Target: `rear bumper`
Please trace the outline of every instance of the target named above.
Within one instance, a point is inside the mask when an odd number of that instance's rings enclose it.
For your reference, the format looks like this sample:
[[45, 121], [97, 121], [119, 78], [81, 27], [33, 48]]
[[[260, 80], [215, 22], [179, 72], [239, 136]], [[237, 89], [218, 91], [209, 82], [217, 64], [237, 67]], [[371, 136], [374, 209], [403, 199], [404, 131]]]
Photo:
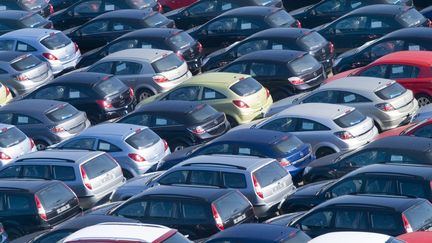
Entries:
[[[404, 125], [410, 122], [412, 118], [413, 117], [417, 114], [419, 107], [418, 108], [418, 103], [414, 98], [414, 105], [412, 109], [408, 112], [404, 113], [401, 113], [397, 115], [390, 115], [389, 118], [391, 117], [392, 119], [385, 120], [381, 120], [381, 129], [383, 130], [387, 130], [395, 128], [399, 126]], [[396, 112], [398, 111], [393, 111]]]
[[288, 193], [284, 194], [283, 199], [282, 197], [280, 201], [274, 202], [270, 204], [263, 204], [253, 205], [254, 207], [254, 211], [255, 215], [259, 218], [267, 218], [275, 215], [275, 214], [279, 209], [285, 200], [296, 191], [296, 188], [293, 184], [291, 188], [291, 189]]
[[49, 62], [51, 68], [53, 73], [56, 74], [58, 74], [66, 70], [71, 70], [75, 69], [76, 65], [77, 65], [81, 58], [81, 54], [76, 54], [75, 57], [70, 60], [63, 62], [58, 61], [54, 62]]
[[106, 191], [97, 195], [87, 196], [79, 197], [79, 203], [81, 208], [84, 209], [88, 209], [93, 207], [94, 206], [100, 205], [109, 201], [110, 198], [112, 193], [119, 187], [125, 184], [126, 183], [126, 179], [123, 179], [123, 181], [108, 191]]
[[100, 120], [102, 121], [109, 120], [111, 119], [120, 117], [125, 115], [133, 111], [135, 106], [135, 100], [128, 105], [122, 108], [116, 110], [110, 111], [105, 111], [102, 116]]

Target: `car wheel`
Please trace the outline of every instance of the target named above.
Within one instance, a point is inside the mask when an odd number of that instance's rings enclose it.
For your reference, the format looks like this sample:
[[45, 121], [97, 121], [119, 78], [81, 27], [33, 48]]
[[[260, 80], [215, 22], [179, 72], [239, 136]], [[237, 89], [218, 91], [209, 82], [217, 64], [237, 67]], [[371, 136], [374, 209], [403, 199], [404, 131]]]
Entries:
[[317, 158], [325, 157], [324, 156], [337, 152], [332, 149], [327, 147], [322, 147], [324, 148], [319, 148], [315, 154], [316, 155], [316, 159]]
[[237, 126], [238, 124], [238, 123], [234, 118], [230, 116], [226, 116], [227, 119], [230, 124], [231, 128]]
[[184, 142], [180, 141], [175, 141], [171, 143], [170, 146], [171, 151], [178, 151], [183, 149], [189, 146]]
[[430, 96], [425, 94], [420, 94], [416, 96], [416, 98], [420, 107], [424, 106], [431, 103], [432, 100]]
[[46, 150], [46, 149], [48, 146], [49, 145], [45, 142], [40, 140], [36, 140], [35, 143], [36, 147], [38, 151], [45, 150]]
[[147, 89], [142, 89], [137, 92], [137, 101], [139, 102], [154, 95], [154, 94], [151, 90]]

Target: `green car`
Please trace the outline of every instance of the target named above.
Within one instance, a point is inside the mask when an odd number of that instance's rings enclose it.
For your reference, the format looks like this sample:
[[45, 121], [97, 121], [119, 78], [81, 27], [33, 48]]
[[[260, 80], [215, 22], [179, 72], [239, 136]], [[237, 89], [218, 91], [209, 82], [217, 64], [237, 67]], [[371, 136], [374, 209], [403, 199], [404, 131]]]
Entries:
[[167, 92], [147, 98], [139, 103], [138, 107], [153, 101], [166, 100], [182, 100], [202, 102], [210, 105], [220, 112], [224, 112], [232, 126], [248, 123], [255, 119], [263, 117], [263, 114], [267, 112], [273, 102], [271, 95], [267, 89], [249, 75], [233, 73], [216, 72], [214, 73], [206, 73], [195, 76], [179, 85]]

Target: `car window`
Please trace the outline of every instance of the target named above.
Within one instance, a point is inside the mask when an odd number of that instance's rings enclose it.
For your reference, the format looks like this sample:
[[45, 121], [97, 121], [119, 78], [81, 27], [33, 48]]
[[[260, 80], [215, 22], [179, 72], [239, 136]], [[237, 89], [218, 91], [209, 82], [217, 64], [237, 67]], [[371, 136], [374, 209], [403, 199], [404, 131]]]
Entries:
[[195, 4], [188, 8], [187, 12], [191, 15], [195, 15], [208, 14], [216, 11], [217, 9], [217, 1], [215, 0], [209, 0], [207, 1], [201, 1], [196, 4]]
[[361, 189], [363, 182], [361, 179], [348, 178], [346, 180], [338, 182], [335, 186], [330, 189], [331, 195], [331, 197], [336, 197], [344, 195], [353, 194], [359, 193]]
[[321, 211], [317, 212], [314, 212], [308, 215], [301, 220], [300, 221], [300, 228], [305, 231], [307, 231], [326, 228], [330, 228], [331, 223], [332, 219], [334, 213], [331, 211]]
[[185, 170], [181, 170], [179, 171], [175, 171], [164, 176], [157, 182], [162, 185], [183, 184], [186, 184], [189, 172]]
[[371, 57], [374, 59], [381, 57], [390, 53], [404, 50], [404, 41], [400, 40], [389, 40], [391, 41], [387, 41], [379, 43], [371, 47], [370, 52]]
[[359, 167], [364, 166], [371, 164], [378, 163], [386, 162], [387, 158], [387, 154], [385, 151], [379, 150], [367, 150], [365, 151], [361, 151], [345, 159], [341, 162], [343, 166], [355, 167]]
[[14, 125], [25, 125], [36, 124], [40, 124], [41, 122], [34, 118], [24, 115], [16, 114], [14, 120]]
[[158, 127], [165, 126], [169, 126], [178, 125], [180, 124], [176, 121], [170, 118], [163, 117], [161, 116], [155, 115], [154, 125], [153, 126]]
[[15, 61], [14, 59], [10, 64], [12, 67], [13, 68], [18, 71], [26, 71], [34, 68], [42, 64], [42, 61], [38, 58], [32, 55], [27, 55], [24, 57], [22, 57]]
[[96, 21], [83, 26], [84, 27], [80, 28], [80, 33], [81, 31], [82, 35], [87, 35], [105, 32], [109, 32], [108, 31], [109, 22], [105, 20], [100, 20], [102, 21]]
[[207, 100], [222, 99], [226, 98], [226, 96], [219, 92], [213, 89], [207, 88], [205, 88], [203, 89], [202, 100]]
[[416, 136], [421, 137], [432, 138], [432, 125], [426, 125], [419, 128], [420, 129], [415, 130], [413, 134]]
[[234, 188], [239, 189], [246, 188], [247, 186], [245, 177], [243, 174], [239, 173], [222, 172], [222, 179], [223, 185], [229, 188]]
[[367, 177], [365, 180], [364, 192], [370, 194], [384, 194], [395, 195], [397, 194], [397, 190], [395, 181], [391, 178], [383, 178]]
[[0, 178], [15, 178], [19, 176], [20, 175], [21, 167], [22, 166], [9, 166], [0, 171]]
[[[5, 207], [3, 207], [3, 209], [7, 209], [9, 215], [10, 214], [14, 214], [19, 215], [17, 214], [22, 214], [25, 212], [30, 213], [33, 209], [34, 205], [33, 207], [34, 202], [31, 202], [29, 197], [23, 195], [11, 194], [6, 194], [5, 199]], [[2, 210], [0, 210], [0, 211], [4, 211]]]
[[263, 89], [263, 87], [258, 81], [251, 77], [243, 78], [245, 77], [240, 77], [239, 81], [231, 85], [229, 89], [239, 96], [245, 97], [250, 96], [257, 93], [258, 92]]
[[67, 95], [66, 94], [66, 98], [70, 99], [74, 99], [87, 98], [89, 97], [86, 93], [81, 90], [73, 88], [69, 88], [69, 91]]
[[61, 48], [65, 47], [70, 44], [71, 44], [72, 41], [62, 32], [58, 32], [56, 33], [52, 32], [48, 37], [46, 37], [40, 41], [40, 43], [50, 50], [57, 50]]
[[112, 158], [105, 154], [96, 157], [87, 162], [83, 165], [84, 170], [85, 169], [88, 179], [93, 179], [104, 174], [106, 174], [106, 172], [110, 171], [115, 168], [119, 166], [118, 165]]
[[92, 67], [87, 71], [90, 72], [94, 72], [110, 74], [114, 73], [112, 68], [114, 64], [114, 62], [104, 62], [99, 64], [98, 64]]
[[260, 129], [274, 130], [284, 132], [294, 132], [296, 127], [296, 119], [287, 117], [288, 118], [281, 118], [273, 120], [267, 123], [260, 127]]
[[338, 94], [336, 91], [328, 90], [327, 91], [323, 91], [315, 93], [309, 96], [302, 101], [302, 103], [326, 103], [337, 104], [338, 102]]
[[244, 55], [255, 51], [262, 50], [266, 49], [268, 46], [268, 40], [250, 40], [252, 41], [248, 41], [238, 46], [237, 51], [237, 56], [239, 57]]
[[[158, 143], [161, 139], [159, 136], [150, 129], [146, 128], [147, 129], [138, 129], [131, 135], [125, 140], [126, 143], [137, 150], [149, 148], [154, 145]], [[110, 145], [110, 149], [119, 151], [120, 149], [118, 148], [114, 148], [113, 146], [115, 145]]]
[[222, 69], [221, 71], [225, 72], [238, 73], [246, 74], [247, 72], [247, 67], [248, 63], [244, 62], [238, 62], [240, 63], [235, 63], [228, 66]]
[[138, 63], [132, 62], [121, 61], [116, 63], [114, 67], [114, 75], [134, 75], [139, 74], [142, 68], [142, 65]]
[[347, 5], [346, 0], [327, 0], [329, 1], [324, 1], [323, 3], [318, 5], [315, 9], [316, 12], [320, 14], [325, 14], [337, 12], [342, 12], [347, 10]]
[[227, 221], [226, 220], [235, 216], [242, 212], [244, 212], [247, 208], [251, 207], [250, 203], [240, 192], [236, 191], [228, 194], [219, 199], [213, 203], [217, 210], [223, 222]]
[[395, 18], [405, 27], [413, 27], [425, 22], [426, 20], [426, 18], [418, 11], [414, 8], [408, 9], [410, 10], [405, 11]]
[[190, 171], [190, 178], [189, 180], [191, 185], [203, 185], [214, 186], [218, 186], [220, 185], [219, 178], [219, 172], [217, 171], [209, 171], [193, 170], [195, 171]]
[[102, 1], [100, 0], [94, 0], [92, 1], [86, 1], [79, 4], [74, 8], [74, 12], [76, 15], [87, 14], [102, 12], [101, 7]]
[[173, 53], [167, 55], [165, 55], [161, 58], [155, 61], [151, 64], [154, 69], [157, 73], [160, 73], [174, 70], [182, 66], [185, 61], [179, 58], [180, 57]]
[[154, 28], [158, 27], [162, 27], [168, 21], [169, 21], [166, 17], [158, 12], [155, 12], [151, 14], [143, 20], [144, 24], [148, 27], [154, 27]]
[[12, 124], [13, 118], [13, 114], [11, 113], [0, 113], [0, 123]]
[[111, 31], [115, 32], [116, 31], [120, 31], [132, 30], [136, 29], [132, 26], [126, 23], [118, 21], [114, 21], [112, 22]]
[[127, 204], [118, 209], [114, 214], [115, 215], [121, 216], [123, 217], [135, 219], [144, 218], [145, 216], [146, 208], [148, 203], [145, 201], [136, 201]]
[[426, 46], [420, 45], [417, 43], [408, 42], [407, 44], [408, 50], [412, 51], [427, 50], [429, 49], [425, 47]]
[[342, 104], [358, 103], [371, 102], [371, 100], [370, 100], [365, 97], [358, 94], [353, 93], [345, 91], [339, 92], [340, 94], [340, 100]]
[[0, 68], [0, 74], [4, 74], [9, 73], [5, 70]]
[[365, 212], [354, 210], [342, 210], [340, 209], [335, 211], [335, 228], [342, 229], [360, 230], [364, 230], [368, 229], [367, 213]]
[[262, 28], [260, 23], [258, 22], [247, 19], [241, 19], [240, 22], [240, 30], [246, 31], [247, 30], [260, 30], [258, 29]]
[[176, 33], [170, 37], [169, 38], [167, 41], [168, 44], [176, 50], [180, 50], [184, 49], [189, 48], [196, 44], [197, 42], [195, 39], [186, 32], [185, 31], [181, 31], [181, 32]]
[[36, 99], [40, 99], [59, 100], [65, 98], [66, 88], [65, 86], [48, 86], [50, 87], [43, 88], [35, 92], [34, 98]]
[[300, 75], [304, 75], [311, 72], [312, 71], [316, 71], [322, 69], [322, 64], [317, 61], [312, 55], [306, 54], [302, 56], [289, 63], [288, 66], [295, 74]]
[[278, 72], [277, 71], [277, 65], [274, 63], [264, 63], [252, 62], [250, 65], [250, 75], [253, 77], [261, 76], [262, 77], [268, 77], [275, 76], [280, 73]]
[[66, 142], [63, 146], [62, 144], [61, 148], [66, 149], [77, 149], [92, 150], [94, 149], [95, 139], [93, 138], [82, 138], [80, 139], [76, 139], [69, 142]]
[[403, 65], [395, 64], [391, 66], [389, 74], [389, 79], [393, 79], [412, 78], [417, 78], [419, 74], [420, 70], [418, 67], [407, 65]]
[[367, 23], [367, 18], [363, 16], [355, 16], [351, 17], [348, 17], [337, 22], [335, 26], [335, 31], [337, 34], [348, 33], [354, 31], [364, 30], [364, 29], [368, 28]]
[[71, 166], [59, 166], [55, 165], [53, 166], [52, 167], [53, 172], [52, 170], [53, 175], [52, 178], [56, 180], [65, 181], [73, 181], [76, 179], [75, 176], [75, 172], [73, 167]]
[[269, 24], [273, 27], [278, 27], [287, 26], [295, 22], [296, 20], [288, 13], [284, 10], [276, 10], [278, 11], [273, 11], [273, 13], [269, 15], [266, 19]]
[[151, 126], [151, 115], [142, 113], [139, 113], [134, 115], [128, 116], [118, 122], [123, 123], [132, 124], [146, 126]]
[[401, 179], [397, 181], [399, 186], [401, 196], [402, 195], [406, 195], [419, 198], [428, 198], [427, 193], [424, 186], [424, 182], [420, 180], [416, 181], [417, 180], [405, 180]]
[[14, 50], [14, 46], [15, 42], [14, 40], [0, 40], [0, 50], [5, 51], [10, 50], [10, 51]]
[[125, 40], [119, 41], [110, 45], [108, 48], [108, 53], [110, 54], [119, 51], [127, 49], [136, 48], [138, 48], [138, 40], [134, 39], [135, 40]]
[[208, 219], [209, 215], [209, 211], [206, 206], [206, 205], [199, 203], [187, 202], [183, 202], [181, 205], [181, 211], [182, 215], [181, 215], [184, 220], [204, 220]]
[[151, 218], [176, 218], [178, 217], [177, 213], [179, 205], [178, 206], [178, 201], [157, 200], [150, 200], [152, 201], [148, 201], [148, 216]]
[[179, 88], [171, 92], [166, 96], [165, 95], [165, 99], [170, 100], [180, 100], [193, 101], [197, 101], [199, 97], [200, 87], [198, 86], [191, 86], [189, 87], [185, 87]]
[[207, 30], [208, 30], [208, 34], [214, 34], [227, 33], [237, 31], [237, 28], [238, 18], [234, 17], [227, 17], [212, 22], [208, 25]]
[[384, 78], [386, 77], [386, 73], [387, 65], [377, 65], [367, 68], [359, 73], [358, 76], [364, 76], [371, 77]]
[[308, 131], [324, 131], [329, 130], [331, 129], [327, 127], [322, 124], [311, 120], [305, 119], [297, 119], [296, 130], [297, 131], [303, 132]]
[[345, 112], [342, 116], [341, 116], [333, 120], [338, 126], [342, 128], [346, 128], [354, 126], [361, 123], [362, 122], [368, 118], [359, 111], [355, 109], [353, 110]]
[[103, 140], [99, 140], [97, 147], [97, 150], [107, 152], [118, 152], [123, 151], [120, 148], [115, 145], [114, 145], [111, 143]]
[[386, 213], [376, 212], [370, 212], [371, 229], [379, 231], [385, 230], [386, 231], [390, 230], [392, 231], [396, 230], [400, 228], [400, 224], [399, 226], [398, 223], [401, 220], [397, 220], [394, 215]]
[[[374, 17], [370, 18], [370, 29], [374, 30], [390, 28], [394, 28], [393, 27], [386, 19], [382, 20], [384, 19], [372, 18]], [[394, 27], [396, 27], [395, 25]]]
[[238, 5], [237, 2], [230, 1], [224, 0], [219, 0], [218, 9], [220, 11], [225, 11], [235, 8], [241, 7], [241, 5]]
[[0, 147], [3, 148], [9, 148], [19, 144], [28, 138], [27, 137], [21, 130], [20, 130], [15, 127], [12, 127], [8, 128], [4, 128], [0, 130]]
[[[106, 11], [112, 11], [117, 10], [122, 8], [117, 5], [112, 1], [105, 1], [105, 3], [103, 7], [103, 10]], [[132, 2], [134, 2], [133, 0]]]
[[48, 165], [23, 165], [22, 168], [22, 177], [27, 178], [36, 178], [47, 179], [51, 179], [50, 166]]
[[256, 149], [246, 145], [239, 145], [238, 147], [238, 151], [237, 151], [239, 155], [255, 156], [260, 157], [267, 157], [258, 149], [260, 148]]
[[285, 177], [288, 173], [278, 162], [274, 161], [260, 168], [253, 173], [257, 181], [262, 188], [263, 188], [276, 182]]
[[234, 145], [232, 144], [209, 144], [211, 145], [207, 145], [198, 151], [197, 154], [201, 155], [218, 154], [233, 154], [234, 152]]
[[14, 50], [21, 52], [32, 52], [36, 51], [36, 48], [35, 48], [30, 45], [23, 42], [18, 41], [17, 44], [16, 49]]

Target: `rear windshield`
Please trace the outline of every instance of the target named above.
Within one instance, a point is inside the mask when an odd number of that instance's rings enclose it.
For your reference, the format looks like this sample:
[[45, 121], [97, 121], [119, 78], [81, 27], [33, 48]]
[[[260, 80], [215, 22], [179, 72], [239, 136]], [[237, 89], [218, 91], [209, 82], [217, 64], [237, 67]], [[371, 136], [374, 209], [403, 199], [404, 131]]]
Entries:
[[362, 113], [357, 110], [354, 110], [350, 112], [345, 114], [342, 116], [334, 120], [335, 123], [339, 126], [343, 128], [345, 128], [353, 126], [358, 124], [365, 120], [367, 118]]
[[96, 91], [102, 95], [103, 96], [108, 96], [119, 93], [120, 92], [124, 90], [125, 90], [126, 87], [124, 83], [118, 79], [116, 78], [111, 77], [98, 83], [95, 87]]
[[104, 174], [109, 171], [110, 171], [118, 166], [118, 164], [111, 158], [104, 154], [97, 157], [84, 164], [83, 167], [87, 175], [88, 179], [93, 179]]
[[37, 193], [37, 195], [41, 202], [45, 210], [53, 209], [54, 208], [58, 207], [68, 201], [69, 201], [75, 197], [74, 193], [62, 183], [56, 183], [54, 184], [49, 186], [45, 188], [41, 191]]
[[28, 27], [32, 28], [37, 26], [47, 21], [44, 18], [38, 14], [33, 14], [29, 16], [22, 19], [21, 20], [22, 24]]
[[387, 100], [395, 98], [405, 93], [406, 89], [398, 83], [395, 82], [386, 87], [375, 92], [376, 95], [380, 98], [384, 100]]
[[11, 63], [12, 68], [13, 68], [18, 71], [23, 71], [28, 70], [37, 66], [41, 64], [42, 62], [41, 60], [32, 55], [29, 55], [25, 57], [16, 61]]
[[243, 79], [231, 86], [230, 89], [235, 93], [240, 96], [248, 96], [256, 93], [260, 90], [262, 89], [262, 85], [257, 81], [254, 79], [250, 77], [249, 78]]
[[402, 25], [406, 27], [411, 27], [419, 25], [425, 22], [426, 20], [426, 18], [419, 12], [416, 9], [412, 8], [407, 11], [401, 14], [398, 18]]
[[13, 127], [9, 129], [5, 128], [0, 130], [0, 147], [5, 148], [7, 148], [18, 144], [25, 140], [27, 138], [25, 134], [15, 127]]
[[196, 41], [187, 33], [185, 32], [181, 32], [177, 34], [176, 34], [169, 38], [169, 40], [168, 40], [170, 44], [171, 45], [177, 50], [184, 49], [184, 48], [192, 46]]
[[268, 17], [268, 21], [272, 26], [276, 27], [280, 26], [289, 25], [295, 22], [295, 19], [289, 14], [285, 11], [283, 9], [272, 14]]
[[19, 0], [18, 2], [27, 9], [30, 10], [40, 8], [40, 7], [45, 5], [46, 3], [46, 1], [44, 0]]
[[179, 58], [176, 54], [172, 53], [152, 63], [152, 65], [156, 72], [159, 73], [168, 71], [173, 70], [181, 66], [184, 62], [184, 61]]
[[63, 121], [72, 117], [79, 113], [79, 112], [76, 108], [71, 105], [67, 104], [68, 105], [62, 105], [60, 106], [56, 109], [47, 113], [46, 116], [51, 120], [55, 122]]
[[160, 139], [160, 137], [150, 129], [144, 129], [136, 132], [136, 133], [125, 140], [129, 145], [136, 149], [142, 149], [147, 148], [157, 143]]
[[295, 60], [290, 63], [289, 64], [290, 67], [295, 74], [300, 75], [319, 69], [321, 65], [314, 57], [308, 54], [305, 55]]
[[71, 41], [67, 36], [62, 33], [64, 32], [58, 32], [54, 34], [52, 34], [42, 40], [41, 39], [41, 44], [42, 44], [49, 49], [54, 50], [62, 48], [70, 44], [71, 42]]
[[256, 178], [261, 187], [263, 188], [279, 180], [287, 175], [288, 173], [280, 164], [275, 161], [273, 161], [254, 172], [254, 175]]
[[313, 50], [321, 47], [326, 45], [327, 44], [327, 40], [317, 32], [312, 32], [304, 36], [300, 39], [300, 44], [307, 48], [309, 50]]
[[274, 147], [277, 152], [284, 153], [289, 153], [299, 148], [303, 145], [303, 142], [301, 140], [294, 136], [288, 137], [289, 136], [285, 136], [275, 144]]
[[127, 4], [131, 6], [132, 7], [140, 9], [145, 7], [149, 7], [153, 5], [154, 4], [156, 0], [125, 0]]
[[205, 104], [202, 104], [198, 106], [193, 110], [189, 113], [189, 115], [193, 123], [196, 123], [204, 121], [208, 119], [218, 113], [214, 108], [210, 106]]
[[424, 202], [414, 206], [410, 208], [403, 213], [407, 218], [414, 232], [429, 224], [432, 222], [432, 206], [430, 202], [428, 201], [424, 201]]
[[149, 27], [159, 27], [166, 23], [167, 19], [165, 16], [159, 13], [156, 13], [152, 15], [146, 18], [145, 18], [143, 22]]
[[223, 222], [231, 218], [235, 215], [238, 217], [237, 215], [242, 212], [244, 212], [247, 208], [251, 207], [251, 206], [248, 200], [242, 195], [238, 192], [232, 192], [222, 198], [217, 200], [214, 204]]

